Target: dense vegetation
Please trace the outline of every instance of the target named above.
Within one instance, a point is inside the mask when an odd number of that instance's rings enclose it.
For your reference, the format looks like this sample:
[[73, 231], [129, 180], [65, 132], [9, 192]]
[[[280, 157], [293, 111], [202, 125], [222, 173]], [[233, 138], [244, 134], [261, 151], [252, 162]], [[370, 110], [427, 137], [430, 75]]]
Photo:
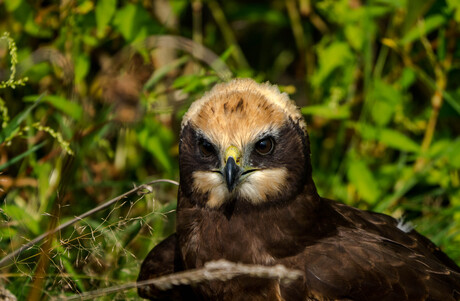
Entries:
[[[212, 0], [174, 1], [108, 0], [46, 1], [0, 0], [0, 260], [41, 234], [142, 183], [161, 178], [177, 180], [178, 133], [181, 117], [191, 102], [216, 83], [232, 77], [249, 77], [278, 84], [297, 102], [306, 118], [312, 146], [313, 175], [321, 195], [359, 207], [402, 217], [440, 246], [456, 261], [460, 263], [460, 86], [460, 1], [372, 0], [323, 0], [222, 1]], [[153, 193], [129, 197], [62, 230], [21, 253], [0, 267], [1, 284], [22, 300], [47, 299], [51, 296], [66, 296], [125, 283], [136, 279], [140, 263], [153, 246], [174, 230], [174, 213], [177, 187], [167, 183], [153, 185]], [[107, 295], [100, 300], [138, 300], [134, 289]]]

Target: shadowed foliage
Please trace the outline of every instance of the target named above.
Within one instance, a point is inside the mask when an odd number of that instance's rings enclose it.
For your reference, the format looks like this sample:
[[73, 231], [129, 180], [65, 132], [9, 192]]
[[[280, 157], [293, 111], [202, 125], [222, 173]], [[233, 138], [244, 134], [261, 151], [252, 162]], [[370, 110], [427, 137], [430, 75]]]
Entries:
[[[218, 1], [214, 0], [166, 1], [113, 0], [49, 1], [5, 0], [0, 3], [0, 252], [2, 258], [43, 233], [142, 183], [161, 178], [178, 179], [178, 140], [181, 118], [191, 103], [216, 83], [235, 77], [248, 77], [277, 84], [301, 107], [309, 131], [313, 177], [320, 195], [358, 207], [392, 215], [428, 237], [454, 260], [460, 263], [460, 139], [459, 40], [460, 5], [457, 1], [373, 0], [324, 0]], [[5, 287], [20, 300], [45, 300], [50, 296], [68, 296], [136, 280], [142, 260], [154, 246], [174, 232], [177, 187], [169, 184], [153, 185], [153, 193], [127, 198], [64, 229], [16, 257], [13, 263], [0, 268]], [[111, 294], [99, 300], [140, 300], [135, 289]]]

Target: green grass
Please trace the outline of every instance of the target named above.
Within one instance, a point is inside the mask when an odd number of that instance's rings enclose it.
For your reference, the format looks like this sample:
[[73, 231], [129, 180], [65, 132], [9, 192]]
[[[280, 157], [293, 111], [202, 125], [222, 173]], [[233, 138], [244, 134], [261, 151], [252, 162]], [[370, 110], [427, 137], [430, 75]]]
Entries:
[[[365, 6], [358, 1], [269, 1], [261, 5], [244, 1], [192, 1], [174, 1], [155, 7], [141, 1], [73, 1], [60, 4], [33, 4], [25, 0], [6, 0], [0, 4], [0, 33], [7, 32], [0, 40], [0, 260], [43, 233], [143, 183], [162, 178], [178, 180], [178, 135], [181, 118], [192, 101], [218, 82], [231, 77], [248, 77], [277, 84], [297, 102], [306, 118], [311, 142], [314, 179], [322, 196], [339, 200], [357, 207], [405, 218], [460, 263], [460, 142], [459, 138], [460, 92], [457, 82], [460, 64], [459, 41], [460, 5], [452, 1], [367, 1]], [[5, 287], [22, 300], [47, 300], [51, 296], [68, 296], [134, 281], [143, 258], [153, 246], [174, 231], [176, 186], [163, 183], [154, 185], [152, 193], [129, 197], [64, 229], [14, 258], [13, 262], [0, 268]], [[97, 300], [139, 300], [134, 289], [101, 297]], [[204, 45], [205, 49], [192, 48], [193, 42]]]

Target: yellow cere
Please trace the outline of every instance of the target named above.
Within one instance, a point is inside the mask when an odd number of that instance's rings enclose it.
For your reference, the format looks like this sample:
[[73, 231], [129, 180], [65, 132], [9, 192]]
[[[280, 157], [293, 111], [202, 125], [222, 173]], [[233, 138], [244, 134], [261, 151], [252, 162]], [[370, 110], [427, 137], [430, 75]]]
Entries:
[[241, 152], [240, 151], [237, 147], [233, 146], [231, 146], [227, 148], [225, 154], [225, 163], [226, 163], [229, 157], [233, 157], [237, 165], [240, 165], [241, 156]]

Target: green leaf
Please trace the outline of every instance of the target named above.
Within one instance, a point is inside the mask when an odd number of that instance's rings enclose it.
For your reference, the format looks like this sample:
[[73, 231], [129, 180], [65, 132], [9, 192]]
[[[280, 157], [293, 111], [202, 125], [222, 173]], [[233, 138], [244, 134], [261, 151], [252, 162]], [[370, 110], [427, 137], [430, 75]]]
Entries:
[[404, 17], [403, 23], [400, 27], [401, 34], [406, 34], [414, 25], [419, 20], [424, 18], [424, 16], [430, 9], [437, 0], [426, 0], [424, 1], [406, 1], [405, 7], [406, 13]]
[[20, 124], [31, 112], [40, 102], [42, 99], [44, 95], [43, 94], [41, 95], [32, 99], [36, 102], [31, 106], [22, 112], [17, 115], [9, 122], [7, 126], [0, 131], [0, 144], [2, 143], [8, 138], [16, 132], [20, 128]]
[[392, 7], [400, 9], [405, 7], [406, 5], [406, 1], [408, 0], [377, 0], [376, 3], [381, 4], [392, 6]]
[[320, 86], [323, 81], [337, 68], [344, 65], [349, 64], [353, 57], [351, 50], [347, 43], [343, 42], [336, 42], [323, 49], [319, 49], [317, 53], [319, 57], [319, 66], [318, 70], [314, 75], [312, 79], [312, 84], [315, 86]]
[[116, 11], [114, 18], [113, 23], [116, 28], [122, 35], [127, 41], [131, 42], [145, 38], [150, 34], [151, 34], [162, 29], [155, 23], [151, 17], [142, 5], [128, 4], [122, 8]]
[[450, 144], [446, 149], [445, 153], [448, 159], [448, 161], [449, 165], [455, 168], [460, 169], [460, 139], [457, 139], [453, 141], [450, 141]]
[[377, 130], [376, 128], [364, 123], [350, 123], [353, 128], [359, 132], [363, 139], [368, 140], [376, 140], [378, 135]]
[[406, 172], [401, 173], [403, 174], [402, 178], [406, 179], [406, 181], [402, 181], [403, 184], [396, 188], [394, 192], [390, 195], [385, 196], [377, 205], [374, 209], [375, 211], [380, 212], [385, 210], [393, 205], [396, 201], [400, 199], [420, 181], [421, 175], [414, 172], [413, 168], [406, 168]]
[[440, 156], [441, 156], [445, 155], [450, 146], [454, 145], [460, 141], [460, 140], [458, 140], [454, 142], [452, 140], [448, 139], [440, 139], [442, 140], [435, 141], [432, 143], [428, 151], [428, 155], [430, 159], [434, 159]]
[[153, 136], [148, 139], [148, 143], [147, 147], [150, 152], [154, 155], [156, 160], [158, 160], [166, 171], [171, 171], [170, 156], [166, 150], [162, 147], [161, 141], [158, 136]]
[[39, 224], [33, 216], [23, 208], [17, 205], [13, 205], [7, 204], [2, 207], [3, 210], [6, 215], [15, 221], [16, 221], [24, 225], [31, 232], [36, 235], [40, 234], [41, 230]]
[[155, 159], [165, 171], [170, 172], [172, 167], [171, 158], [169, 151], [173, 136], [169, 129], [163, 127], [159, 124], [154, 123], [150, 122], [147, 127], [143, 128], [138, 135], [138, 140], [141, 146], [151, 153]]
[[371, 115], [375, 123], [381, 127], [387, 125], [391, 120], [395, 111], [396, 105], [402, 101], [402, 96], [400, 92], [392, 86], [380, 80], [376, 79], [374, 82], [373, 89], [370, 95], [373, 102], [372, 103]]
[[357, 51], [361, 51], [364, 43], [364, 30], [362, 26], [359, 26], [355, 24], [351, 25], [347, 25], [345, 28], [345, 35], [349, 44]]
[[101, 1], [97, 1], [95, 12], [97, 28], [97, 36], [101, 38], [104, 34], [106, 26], [108, 25], [114, 14], [116, 10], [117, 2], [117, 0], [105, 0]]
[[384, 144], [388, 146], [402, 151], [413, 152], [418, 153], [420, 150], [420, 146], [410, 138], [398, 131], [390, 129], [383, 129], [380, 133], [378, 140]]
[[90, 67], [90, 63], [88, 57], [84, 55], [81, 55], [76, 58], [75, 65], [75, 83], [79, 83], [84, 79], [88, 72]]
[[[75, 10], [76, 13], [84, 15], [89, 13], [90, 12], [94, 9], [94, 5], [93, 1], [89, 0], [85, 0], [87, 1], [79, 1], [79, 3]], [[104, 2], [107, 0], [102, 0], [104, 1], [100, 1], [100, 2]]]
[[380, 126], [384, 126], [388, 124], [391, 120], [392, 117], [395, 110], [395, 107], [389, 103], [381, 99], [377, 100], [376, 100], [372, 107], [371, 113], [372, 117], [376, 124]]
[[361, 197], [369, 203], [374, 204], [378, 199], [381, 194], [381, 192], [373, 175], [371, 171], [363, 161], [359, 160], [352, 160], [350, 163], [347, 174], [349, 181], [355, 186], [357, 191]]
[[52, 189], [50, 181], [50, 177], [52, 173], [53, 168], [59, 169], [53, 161], [53, 165], [48, 162], [42, 162], [34, 166], [34, 171], [37, 176], [38, 184], [38, 196], [40, 201], [41, 199], [39, 213], [43, 214], [48, 207], [48, 203], [50, 202], [51, 198], [49, 195]]
[[137, 12], [137, 6], [133, 4], [128, 4], [118, 11], [115, 16], [114, 23], [119, 31], [126, 40], [130, 41], [134, 40], [134, 37], [136, 33], [135, 21]]
[[399, 84], [401, 85], [403, 89], [407, 89], [415, 82], [416, 78], [416, 74], [412, 68], [405, 67], [403, 70], [403, 71], [399, 80]]
[[443, 25], [447, 22], [446, 18], [442, 15], [437, 14], [432, 16], [428, 17], [421, 22], [416, 24], [416, 26], [409, 31], [400, 41], [400, 45], [405, 45], [417, 40], [435, 30]]
[[174, 1], [170, 1], [169, 4], [171, 7], [175, 15], [178, 16], [183, 13], [184, 10], [186, 10], [190, 3], [189, 0], [176, 0]]
[[232, 54], [235, 50], [235, 46], [234, 45], [230, 45], [220, 56], [220, 59], [225, 62]]
[[11, 227], [7, 227], [9, 228], [0, 228], [0, 237], [5, 240], [13, 237], [16, 236], [17, 232], [17, 230]]
[[445, 2], [447, 2], [449, 9], [455, 12], [454, 15], [454, 17], [455, 21], [460, 22], [460, 0], [448, 0]]
[[[78, 121], [82, 118], [83, 114], [83, 110], [81, 106], [76, 102], [70, 101], [63, 97], [56, 95], [47, 95], [43, 97], [44, 102], [45, 101], [57, 109], [61, 111], [74, 119]], [[24, 97], [24, 101], [30, 101], [37, 98], [33, 95], [32, 95]]]
[[180, 58], [175, 60], [168, 64], [154, 71], [150, 78], [149, 79], [144, 86], [144, 90], [149, 90], [160, 80], [165, 77], [168, 73], [184, 64], [189, 61], [189, 57], [188, 56], [184, 56]]
[[390, 129], [379, 129], [366, 124], [360, 123], [356, 123], [351, 125], [353, 127], [358, 131], [364, 139], [369, 140], [376, 140], [391, 148], [403, 151], [416, 153], [420, 152], [420, 146], [415, 142], [411, 139], [402, 133], [398, 131]]
[[45, 142], [43, 142], [39, 144], [34, 146], [33, 147], [11, 159], [5, 163], [0, 165], [0, 171], [1, 171], [6, 168], [19, 161], [30, 154], [34, 152], [42, 147], [47, 143]]
[[8, 12], [11, 12], [16, 10], [21, 5], [24, 0], [5, 0], [5, 6]]
[[307, 115], [319, 116], [324, 118], [331, 119], [346, 119], [350, 117], [350, 107], [346, 105], [341, 106], [337, 106], [319, 105], [313, 105], [315, 106], [311, 106], [303, 107], [301, 110], [302, 114]]

